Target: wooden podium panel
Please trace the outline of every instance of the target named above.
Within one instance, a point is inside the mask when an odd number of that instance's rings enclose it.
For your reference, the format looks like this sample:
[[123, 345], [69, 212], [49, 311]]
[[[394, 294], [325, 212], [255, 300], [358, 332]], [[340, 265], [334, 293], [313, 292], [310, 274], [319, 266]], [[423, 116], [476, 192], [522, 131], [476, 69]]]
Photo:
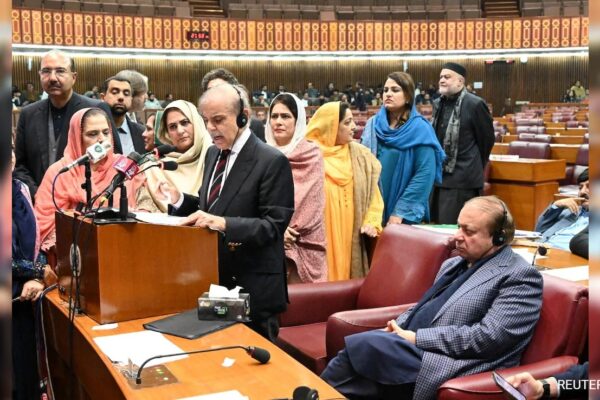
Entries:
[[72, 274], [70, 251], [72, 247], [74, 226], [78, 231], [78, 248], [81, 255], [80, 284], [80, 306], [85, 313], [99, 323], [116, 322], [178, 312], [196, 307], [198, 297], [209, 288], [211, 283], [218, 283], [217, 233], [202, 229], [190, 227], [165, 226], [141, 223], [127, 224], [95, 225], [87, 221], [74, 220], [72, 216], [56, 213], [57, 246], [57, 273], [59, 277], [59, 289], [63, 298], [67, 300], [71, 288]]
[[554, 193], [558, 192], [558, 180], [564, 178], [566, 164], [565, 160], [518, 159], [513, 161], [501, 160], [490, 161], [490, 180], [492, 193], [505, 201], [513, 216], [517, 229], [533, 230], [538, 216], [552, 201]]
[[[270, 352], [271, 360], [263, 366], [239, 349], [199, 354], [163, 364], [178, 381], [160, 386], [142, 388], [130, 385], [128, 381], [96, 345], [93, 339], [99, 337], [141, 331], [143, 324], [161, 318], [160, 316], [123, 322], [113, 330], [92, 330], [96, 322], [84, 315], [75, 316], [72, 337], [72, 348], [69, 350], [69, 323], [66, 306], [61, 301], [56, 291], [51, 291], [42, 302], [44, 330], [47, 340], [47, 353], [55, 399], [86, 400], [118, 400], [122, 399], [147, 400], [179, 399], [205, 394], [236, 390], [253, 400], [291, 398], [295, 387], [306, 386], [317, 389], [322, 399], [344, 398], [336, 390], [269, 341], [242, 324], [236, 324], [223, 330], [192, 340], [166, 335], [166, 338], [184, 351], [188, 351], [235, 345], [260, 347]], [[234, 359], [235, 363], [229, 368], [222, 365], [225, 357]]]
[[490, 161], [490, 180], [514, 181], [516, 182], [535, 183], [552, 181], [556, 181], [565, 177], [566, 164], [565, 160], [555, 160], [533, 159], [521, 158], [517, 160], [496, 160]]

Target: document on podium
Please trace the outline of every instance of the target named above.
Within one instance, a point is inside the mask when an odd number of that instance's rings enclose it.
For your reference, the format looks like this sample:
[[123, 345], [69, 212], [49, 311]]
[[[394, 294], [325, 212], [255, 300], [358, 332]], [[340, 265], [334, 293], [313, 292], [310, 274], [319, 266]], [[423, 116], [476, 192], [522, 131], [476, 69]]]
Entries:
[[[127, 364], [130, 359], [135, 365], [140, 366], [147, 359], [158, 355], [171, 354], [183, 352], [183, 350], [174, 344], [161, 334], [157, 332], [144, 330], [139, 332], [98, 337], [94, 338], [95, 342], [102, 351], [113, 363]], [[151, 366], [181, 359], [188, 357], [187, 355], [183, 355], [153, 360], [146, 365]]]
[[178, 226], [185, 217], [172, 216], [165, 213], [135, 212], [135, 219], [139, 221], [151, 224], [159, 225]]

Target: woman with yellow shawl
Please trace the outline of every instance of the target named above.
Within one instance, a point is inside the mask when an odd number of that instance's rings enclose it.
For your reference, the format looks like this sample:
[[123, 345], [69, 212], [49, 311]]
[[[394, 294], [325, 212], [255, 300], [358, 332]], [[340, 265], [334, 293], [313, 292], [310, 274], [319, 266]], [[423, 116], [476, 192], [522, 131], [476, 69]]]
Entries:
[[353, 141], [353, 133], [356, 127], [348, 103], [330, 102], [320, 107], [311, 119], [307, 127], [306, 139], [314, 142], [319, 146], [324, 155], [326, 204], [325, 210], [328, 274], [330, 281], [362, 277], [368, 273], [369, 268], [365, 242], [362, 233], [375, 238], [381, 231], [382, 216], [384, 205], [378, 184], [381, 167], [379, 162], [367, 148]]
[[180, 193], [196, 195], [202, 183], [205, 157], [208, 149], [211, 145], [212, 141], [203, 121], [196, 108], [192, 103], [182, 100], [178, 100], [169, 104], [164, 111], [161, 118], [157, 121], [158, 125], [158, 139], [161, 143], [174, 145], [178, 150], [167, 155], [163, 161], [175, 161], [179, 164], [176, 171], [167, 171], [156, 168], [150, 168], [146, 172], [148, 191], [157, 208], [161, 212], [167, 212], [170, 201], [168, 191], [165, 187], [177, 189]]

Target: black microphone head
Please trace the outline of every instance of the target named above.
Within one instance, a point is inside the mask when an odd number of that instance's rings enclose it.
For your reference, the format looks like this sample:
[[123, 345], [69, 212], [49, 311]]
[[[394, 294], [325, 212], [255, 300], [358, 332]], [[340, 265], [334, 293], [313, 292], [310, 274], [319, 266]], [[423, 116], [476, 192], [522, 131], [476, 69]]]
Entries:
[[269, 362], [270, 358], [270, 353], [265, 349], [257, 347], [251, 346], [249, 346], [246, 350], [249, 355], [253, 358], [258, 361], [262, 364]]
[[177, 170], [178, 168], [178, 163], [175, 161], [162, 161], [161, 164], [163, 170], [172, 171]]
[[138, 153], [134, 151], [127, 155], [127, 159], [128, 158], [138, 163], [142, 160], [143, 156]]
[[294, 390], [293, 395], [293, 400], [319, 400], [319, 395], [317, 390], [309, 388], [310, 387], [304, 386], [299, 386]]
[[155, 152], [159, 155], [158, 156], [162, 158], [163, 156], [172, 152], [174, 152], [178, 149], [175, 146], [166, 144], [162, 144], [164, 145], [160, 145], [155, 148]]
[[545, 256], [547, 253], [547, 248], [543, 246], [539, 246], [537, 250], [538, 250], [538, 252], [541, 256]]

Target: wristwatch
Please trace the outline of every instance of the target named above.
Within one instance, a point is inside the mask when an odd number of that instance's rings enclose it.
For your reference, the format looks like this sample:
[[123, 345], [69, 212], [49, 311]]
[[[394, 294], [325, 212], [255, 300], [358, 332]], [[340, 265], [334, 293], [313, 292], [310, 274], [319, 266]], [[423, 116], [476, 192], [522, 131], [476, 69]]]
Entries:
[[550, 399], [550, 384], [544, 379], [543, 379], [539, 381], [542, 383], [543, 393], [541, 399]]

